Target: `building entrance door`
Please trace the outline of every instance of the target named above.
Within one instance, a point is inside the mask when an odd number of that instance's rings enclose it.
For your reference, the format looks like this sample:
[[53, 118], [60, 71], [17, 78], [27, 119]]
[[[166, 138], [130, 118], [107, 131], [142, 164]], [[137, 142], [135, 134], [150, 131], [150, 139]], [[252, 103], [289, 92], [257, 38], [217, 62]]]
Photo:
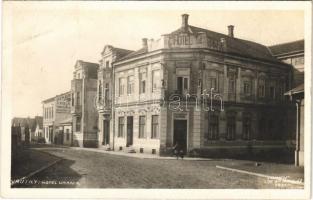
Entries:
[[187, 120], [174, 120], [174, 136], [173, 145], [177, 144], [184, 152], [186, 155], [187, 149]]
[[53, 143], [53, 128], [51, 127], [49, 127], [49, 139], [50, 143]]
[[128, 116], [127, 119], [127, 143], [126, 145], [127, 147], [132, 145], [133, 143], [133, 118], [132, 116]]
[[110, 142], [110, 121], [108, 120], [103, 120], [103, 140], [102, 144], [104, 145], [108, 145]]

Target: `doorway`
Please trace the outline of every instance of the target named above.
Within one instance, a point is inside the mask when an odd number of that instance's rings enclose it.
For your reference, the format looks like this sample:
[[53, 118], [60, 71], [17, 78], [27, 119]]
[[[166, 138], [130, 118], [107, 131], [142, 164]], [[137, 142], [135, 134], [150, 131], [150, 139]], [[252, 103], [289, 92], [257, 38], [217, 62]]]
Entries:
[[127, 147], [132, 145], [133, 143], [133, 118], [132, 116], [128, 116], [127, 119], [127, 141], [126, 145]]
[[108, 120], [103, 120], [103, 140], [102, 144], [104, 145], [108, 145], [110, 142], [110, 121]]
[[185, 154], [186, 154], [187, 150], [187, 120], [174, 120], [174, 134], [173, 145], [175, 145], [177, 143], [181, 147]]

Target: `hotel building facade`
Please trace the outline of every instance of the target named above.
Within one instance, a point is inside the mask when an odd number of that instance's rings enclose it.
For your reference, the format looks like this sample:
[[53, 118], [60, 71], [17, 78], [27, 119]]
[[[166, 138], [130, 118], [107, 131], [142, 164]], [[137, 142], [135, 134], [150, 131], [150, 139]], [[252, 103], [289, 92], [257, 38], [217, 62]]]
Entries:
[[[97, 100], [103, 99], [108, 102], [102, 106], [103, 102], [97, 104], [99, 116], [98, 144], [117, 151], [124, 150], [141, 153], [149, 153], [162, 155], [171, 153], [174, 144], [179, 144], [187, 155], [200, 155], [213, 157], [218, 154], [243, 154], [251, 152], [285, 149], [287, 140], [292, 130], [283, 125], [288, 123], [287, 112], [288, 104], [283, 95], [291, 86], [290, 78], [292, 66], [282, 62], [275, 58], [266, 46], [253, 42], [236, 38], [234, 34], [234, 26], [228, 26], [228, 35], [188, 25], [188, 14], [183, 14], [181, 27], [171, 33], [162, 35], [160, 39], [155, 40], [142, 39], [142, 49], [132, 52], [122, 51], [128, 55], [114, 56], [114, 50], [107, 48], [108, 53], [102, 53], [102, 63], [98, 72], [97, 91]], [[107, 67], [107, 62], [106, 58], [111, 62]]]

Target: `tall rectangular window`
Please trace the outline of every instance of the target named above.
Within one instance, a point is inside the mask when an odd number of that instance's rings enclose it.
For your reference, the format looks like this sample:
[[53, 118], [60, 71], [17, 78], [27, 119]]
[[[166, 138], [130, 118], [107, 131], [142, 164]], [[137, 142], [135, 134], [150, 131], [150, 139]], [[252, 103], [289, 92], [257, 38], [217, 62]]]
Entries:
[[66, 129], [66, 139], [67, 141], [71, 138], [70, 137], [69, 129]]
[[251, 89], [252, 89], [251, 85], [252, 85], [250, 81], [244, 81], [244, 94], [246, 95], [250, 95], [251, 93]]
[[218, 139], [219, 130], [218, 125], [219, 127], [219, 121], [218, 116], [213, 114], [209, 113], [209, 125], [208, 136], [208, 140], [214, 140]]
[[124, 94], [124, 83], [123, 78], [119, 78], [119, 96], [125, 95]]
[[250, 140], [251, 138], [251, 115], [249, 114], [245, 114], [243, 118], [243, 128], [242, 139], [245, 140]]
[[124, 117], [119, 117], [118, 120], [118, 137], [123, 137], [124, 135]]
[[77, 117], [76, 120], [76, 132], [80, 132], [81, 130], [81, 117]]
[[108, 61], [106, 61], [106, 68], [109, 68], [110, 66], [110, 62]]
[[273, 101], [275, 98], [275, 88], [276, 87], [272, 86], [269, 88], [270, 92], [270, 96]]
[[101, 80], [99, 80], [98, 91], [98, 101], [102, 100], [102, 84]]
[[236, 93], [236, 83], [235, 76], [234, 75], [230, 75], [229, 80], [229, 93]]
[[146, 89], [146, 73], [144, 72], [142, 73], [140, 73], [139, 76], [139, 90], [140, 94], [141, 94], [145, 93]]
[[160, 89], [161, 85], [160, 74], [160, 70], [155, 70], [153, 71], [152, 72], [152, 90], [153, 92], [159, 89]]
[[144, 138], [146, 137], [145, 130], [146, 117], [144, 116], [139, 116], [139, 138]]
[[258, 95], [260, 98], [264, 98], [265, 96], [265, 81], [262, 77], [262, 79], [259, 79], [258, 84]]
[[226, 139], [229, 140], [235, 140], [236, 134], [236, 119], [234, 115], [230, 115], [228, 116], [227, 117], [227, 132]]
[[105, 85], [105, 97], [104, 95], [105, 101], [105, 103], [106, 105], [110, 97], [109, 96], [109, 85], [107, 82]]
[[159, 116], [157, 115], [152, 115], [152, 125], [151, 138], [156, 139], [154, 138], [158, 138], [159, 134], [158, 135], [159, 131]]
[[189, 89], [189, 81], [188, 77], [177, 77], [177, 90], [179, 94], [183, 94], [185, 92], [183, 91], [188, 91]]
[[81, 105], [81, 93], [80, 92], [76, 92], [76, 105]]
[[134, 90], [134, 76], [128, 76], [127, 79], [127, 93], [128, 95], [133, 94]]

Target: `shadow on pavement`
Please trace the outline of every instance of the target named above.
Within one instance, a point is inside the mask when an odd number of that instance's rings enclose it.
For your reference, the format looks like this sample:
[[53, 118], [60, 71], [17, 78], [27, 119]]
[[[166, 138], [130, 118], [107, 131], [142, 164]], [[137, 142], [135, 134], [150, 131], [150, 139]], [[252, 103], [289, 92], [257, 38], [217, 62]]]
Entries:
[[70, 167], [76, 162], [72, 160], [63, 159], [63, 160], [37, 174], [36, 174], [28, 179], [24, 180], [21, 184], [17, 184], [13, 187], [20, 188], [72, 188], [79, 187], [79, 181], [82, 176]]

